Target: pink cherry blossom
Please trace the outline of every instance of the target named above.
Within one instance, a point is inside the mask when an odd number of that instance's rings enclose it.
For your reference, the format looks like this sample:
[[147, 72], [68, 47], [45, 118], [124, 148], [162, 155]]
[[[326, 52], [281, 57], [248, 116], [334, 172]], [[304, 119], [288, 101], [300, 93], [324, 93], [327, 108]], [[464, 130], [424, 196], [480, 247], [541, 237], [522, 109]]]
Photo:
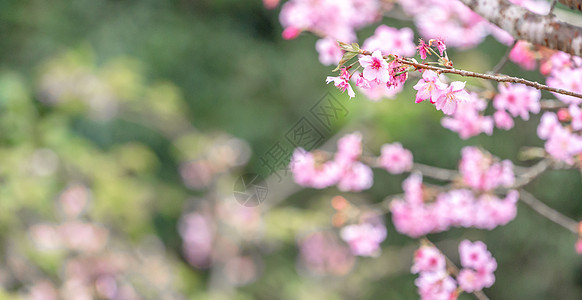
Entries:
[[444, 42], [442, 40], [438, 39], [432, 39], [429, 41], [429, 45], [432, 46], [433, 44], [436, 45], [437, 49], [438, 49], [441, 56], [443, 55], [446, 50], [446, 46]]
[[540, 123], [537, 129], [537, 133], [539, 138], [544, 139], [548, 139], [556, 129], [561, 127], [560, 122], [559, 122], [556, 114], [552, 112], [546, 112], [542, 115]]
[[[582, 67], [575, 68], [563, 68], [558, 72], [554, 72], [551, 76], [547, 78], [546, 82], [548, 86], [567, 90], [578, 93], [582, 93]], [[557, 98], [567, 104], [582, 104], [582, 99], [575, 97], [554, 93]]]
[[302, 31], [298, 28], [294, 27], [291, 26], [283, 30], [282, 35], [282, 36], [285, 40], [289, 40], [297, 38], [301, 32]]
[[463, 48], [468, 48], [476, 46], [484, 39], [487, 34], [487, 24], [489, 23], [459, 1], [421, 1], [425, 3], [415, 3], [415, 1], [405, 0], [399, 0], [400, 4], [404, 7], [407, 12], [413, 13], [415, 23], [422, 37], [427, 39], [438, 38], [445, 41], [449, 46]]
[[487, 246], [483, 242], [479, 241], [472, 243], [467, 240], [463, 240], [459, 245], [459, 249], [460, 259], [462, 267], [467, 268], [480, 269], [492, 258], [491, 253], [487, 250]]
[[497, 268], [497, 263], [483, 242], [479, 241], [472, 243], [468, 240], [464, 240], [459, 245], [459, 253], [463, 269], [459, 273], [457, 279], [461, 288], [467, 292], [472, 292], [480, 290], [484, 288], [492, 286], [495, 281], [493, 273]]
[[457, 292], [456, 290], [457, 286], [455, 280], [445, 272], [422, 272], [419, 277], [415, 280], [415, 284], [418, 288], [418, 290], [422, 300], [448, 300], [457, 298]]
[[421, 173], [413, 173], [401, 184], [405, 193], [405, 198], [407, 202], [415, 204], [420, 204], [424, 202], [423, 187], [423, 179]]
[[341, 71], [341, 72], [340, 76], [336, 77], [327, 76], [326, 83], [328, 84], [332, 81], [336, 87], [343, 92], [348, 91], [348, 94], [350, 98], [351, 98], [355, 97], [355, 93], [351, 86], [349, 82], [351, 76], [350, 75], [348, 71], [344, 68]]
[[579, 238], [576, 242], [575, 245], [575, 250], [577, 254], [582, 254], [582, 239]]
[[573, 156], [575, 156], [582, 153], [582, 136], [577, 135], [572, 133], [568, 130], [560, 126], [553, 130], [549, 138], [545, 144], [545, 149], [554, 159], [558, 160], [563, 161], [569, 164], [573, 164]]
[[435, 103], [440, 96], [447, 90], [447, 85], [439, 80], [439, 76], [435, 72], [430, 70], [427, 70], [423, 72], [422, 78], [413, 88], [418, 91], [417, 93], [415, 102], [417, 103], [421, 102], [426, 99], [429, 99], [431, 103]]
[[465, 82], [456, 81], [451, 83], [447, 89], [442, 93], [440, 94], [435, 103], [436, 109], [438, 110], [442, 110], [444, 114], [451, 115], [456, 111], [457, 107], [457, 103], [469, 101], [470, 97], [468, 93], [464, 88], [465, 86]]
[[514, 127], [514, 123], [513, 119], [508, 113], [503, 110], [499, 110], [494, 113], [493, 117], [497, 128], [505, 130], [508, 130]]
[[510, 60], [517, 64], [521, 67], [527, 70], [531, 70], [535, 69], [536, 65], [536, 54], [532, 47], [533, 47], [528, 41], [519, 40], [510, 52], [509, 57]]
[[390, 209], [392, 216], [392, 221], [397, 231], [408, 236], [415, 238], [425, 235], [433, 231], [435, 227], [431, 216], [431, 212], [422, 204], [409, 203], [403, 200], [395, 200], [391, 202]]
[[359, 158], [362, 153], [362, 135], [358, 132], [353, 133], [345, 135], [338, 140], [337, 144], [338, 150], [335, 156], [334, 160], [342, 165], [349, 164], [355, 161]]
[[569, 107], [569, 111], [571, 118], [571, 123], [573, 130], [582, 130], [582, 111], [578, 105], [570, 105]]
[[472, 192], [466, 189], [459, 190], [452, 190], [448, 192], [438, 194], [433, 210], [433, 215], [436, 221], [438, 230], [443, 231], [448, 229], [451, 227], [470, 227], [474, 225], [475, 216], [476, 212], [475, 207], [476, 207], [475, 198]]
[[411, 269], [411, 273], [430, 272], [441, 272], [446, 270], [446, 260], [444, 256], [436, 247], [430, 246], [423, 246], [415, 251], [414, 256], [414, 263]]
[[417, 48], [419, 54], [422, 60], [424, 60], [427, 58], [427, 54], [430, 54], [429, 45], [424, 42], [424, 40], [420, 39], [419, 44], [416, 48]]
[[319, 58], [320, 62], [324, 65], [337, 65], [340, 61], [343, 55], [343, 53], [336, 40], [327, 36], [326, 38], [321, 39], [316, 42], [316, 49], [319, 54]]
[[363, 72], [363, 77], [367, 80], [372, 81], [376, 81], [379, 83], [384, 83], [388, 82], [390, 78], [389, 65], [383, 57], [380, 51], [376, 50], [371, 55], [365, 55], [359, 58], [360, 65], [364, 68]]
[[300, 266], [314, 275], [322, 276], [325, 275], [345, 275], [351, 270], [355, 263], [355, 258], [348, 247], [341, 242], [334, 231], [317, 231], [305, 235], [298, 239], [299, 253], [299, 258]]
[[392, 144], [386, 144], [382, 146], [381, 151], [381, 155], [379, 159], [379, 164], [389, 172], [393, 174], [399, 174], [408, 171], [412, 168], [413, 161], [413, 157], [411, 152], [403, 147], [400, 143], [394, 143]]
[[364, 79], [362, 73], [361, 78], [357, 77], [356, 83], [361, 81], [361, 85], [357, 86], [361, 88], [361, 92], [370, 100], [375, 102], [380, 100], [384, 98], [394, 99], [395, 96], [400, 93], [403, 89], [403, 85], [392, 86], [388, 87], [387, 84], [380, 83], [379, 85], [376, 81], [368, 81]]
[[360, 162], [355, 162], [345, 169], [343, 173], [340, 178], [337, 186], [340, 191], [360, 191], [368, 189], [373, 185], [373, 174], [372, 169], [368, 166]]
[[285, 2], [282, 6], [280, 16], [280, 21], [285, 29], [292, 27], [315, 32], [323, 36], [329, 36], [337, 40], [348, 42], [352, 42], [356, 40], [355, 30], [361, 27], [372, 23], [378, 20], [379, 16], [379, 1], [375, 0], [360, 1], [358, 0], [329, 0], [317, 1], [292, 0]]
[[346, 226], [340, 231], [341, 238], [348, 243], [353, 254], [359, 256], [378, 256], [380, 253], [380, 243], [385, 239], [387, 234], [386, 227], [381, 224], [372, 224], [367, 222], [360, 224], [354, 224]]
[[279, 3], [279, 0], [263, 0], [263, 2], [264, 6], [268, 9], [272, 9], [276, 8]]
[[515, 117], [519, 116], [524, 120], [529, 120], [529, 112], [537, 114], [540, 110], [540, 103], [541, 93], [539, 90], [520, 84], [498, 84], [499, 94], [494, 97], [493, 104], [497, 110], [506, 110]]
[[513, 171], [513, 164], [508, 159], [501, 162], [494, 162], [494, 158], [490, 154], [481, 152], [477, 147], [466, 147], [462, 149], [462, 158], [459, 167], [459, 169], [465, 183], [472, 188], [486, 191], [494, 189], [500, 186], [508, 187], [512, 185], [515, 179]]
[[455, 112], [452, 117], [446, 117], [441, 120], [441, 125], [446, 128], [458, 133], [461, 139], [466, 139], [481, 133], [486, 133], [487, 135], [491, 135], [493, 131], [493, 119], [489, 116], [484, 116], [480, 113], [487, 107], [487, 102], [483, 99], [478, 98], [477, 94], [473, 93], [470, 93], [471, 100], [466, 102], [459, 103]]
[[415, 46], [413, 41], [414, 33], [411, 28], [403, 28], [399, 29], [380, 24], [376, 29], [373, 36], [369, 37], [363, 44], [362, 48], [371, 51], [379, 50], [382, 54], [387, 55], [392, 54], [402, 56], [413, 56], [415, 52]]
[[311, 187], [321, 189], [336, 184], [342, 174], [340, 166], [335, 161], [329, 161], [321, 163], [317, 163], [312, 153], [307, 152], [301, 148], [297, 148], [293, 154], [290, 167], [295, 182], [300, 185], [307, 187]]
[[520, 194], [514, 190], [510, 190], [504, 199], [501, 199], [496, 196], [489, 194], [483, 194], [478, 198], [474, 208], [475, 214], [472, 226], [477, 228], [491, 230], [499, 226], [505, 225], [514, 219], [517, 214], [517, 202]]

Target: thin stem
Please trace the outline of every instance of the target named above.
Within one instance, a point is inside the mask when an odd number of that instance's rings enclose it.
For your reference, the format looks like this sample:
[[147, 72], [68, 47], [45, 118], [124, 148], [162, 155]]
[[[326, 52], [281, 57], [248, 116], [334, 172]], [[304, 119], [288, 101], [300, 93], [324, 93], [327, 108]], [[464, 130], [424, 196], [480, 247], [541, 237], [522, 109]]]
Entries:
[[561, 101], [555, 100], [541, 100], [540, 102], [542, 111], [543, 110], [553, 110], [563, 108], [567, 108], [568, 106], [569, 105]]
[[414, 163], [412, 170], [414, 171], [418, 171], [425, 176], [440, 180], [448, 181], [452, 181], [459, 176], [458, 172], [454, 170], [445, 169], [418, 163]]
[[466, 77], [472, 77], [503, 82], [518, 83], [535, 88], [540, 90], [544, 90], [556, 93], [570, 96], [582, 99], [582, 94], [577, 93], [561, 89], [554, 88], [535, 82], [520, 78], [504, 75], [495, 75], [485, 74], [451, 68], [445, 68], [437, 67], [429, 65], [417, 63], [398, 58], [398, 62], [416, 67], [418, 69], [426, 69], [435, 71], [438, 73], [444, 73], [455, 74]]
[[515, 40], [511, 46], [507, 49], [505, 54], [504, 55], [498, 63], [492, 70], [491, 72], [492, 74], [496, 74], [504, 67], [507, 62], [509, 58], [509, 55], [517, 43], [517, 40]]
[[515, 181], [514, 185], [511, 188], [513, 189], [522, 187], [530, 183], [534, 179], [540, 175], [544, 172], [550, 167], [551, 163], [548, 159], [544, 159], [539, 162], [533, 166], [528, 168], [522, 173], [518, 177]]
[[561, 226], [575, 234], [578, 234], [578, 222], [577, 222], [562, 214], [547, 205], [528, 192], [523, 189], [519, 189], [520, 196], [520, 200], [529, 206], [534, 210], [551, 221]]

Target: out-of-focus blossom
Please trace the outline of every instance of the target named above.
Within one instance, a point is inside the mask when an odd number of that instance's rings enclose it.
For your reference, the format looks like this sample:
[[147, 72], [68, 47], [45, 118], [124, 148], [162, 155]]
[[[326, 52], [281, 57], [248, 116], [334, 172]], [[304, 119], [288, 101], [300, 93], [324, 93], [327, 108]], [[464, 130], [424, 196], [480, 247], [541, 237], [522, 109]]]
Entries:
[[474, 93], [470, 93], [470, 101], [458, 103], [456, 110], [451, 117], [444, 117], [441, 121], [442, 126], [459, 134], [460, 138], [465, 139], [475, 136], [481, 133], [486, 133], [487, 135], [491, 135], [493, 131], [493, 119], [489, 116], [484, 116], [480, 113], [485, 110], [487, 103], [485, 100], [481, 99]]
[[495, 122], [495, 126], [500, 129], [507, 130], [508, 130], [514, 127], [514, 123], [513, 119], [506, 111], [502, 110], [499, 110], [494, 113], [493, 117]]
[[446, 270], [446, 259], [442, 253], [435, 247], [431, 246], [422, 246], [414, 252], [414, 263], [411, 269], [411, 273], [430, 272], [441, 272]]
[[385, 169], [389, 172], [393, 174], [399, 174], [408, 171], [412, 168], [413, 162], [413, 157], [411, 152], [407, 149], [403, 148], [400, 143], [394, 143], [392, 144], [386, 144], [382, 146], [381, 151], [381, 155], [379, 159], [379, 164]]
[[314, 32], [324, 36], [328, 36], [338, 40], [349, 42], [355, 41], [356, 37], [355, 30], [363, 26], [374, 22], [379, 17], [379, 1], [375, 0], [366, 1], [352, 0], [334, 0], [314, 1], [292, 0], [284, 3], [281, 9], [280, 17], [280, 21], [286, 31], [290, 28], [298, 28]]
[[582, 130], [582, 111], [578, 105], [570, 105], [568, 110], [571, 118], [571, 123], [573, 131], [574, 130]]
[[321, 189], [336, 184], [341, 175], [341, 168], [336, 162], [332, 161], [322, 162], [324, 163], [317, 162], [313, 154], [306, 151], [300, 148], [299, 148], [294, 151], [291, 162], [290, 168], [296, 183], [303, 186], [317, 188]]
[[553, 130], [546, 143], [545, 144], [545, 148], [548, 153], [555, 159], [563, 161], [569, 164], [573, 164], [573, 157], [577, 155], [582, 153], [582, 136], [572, 133], [568, 130], [560, 126]]
[[353, 254], [360, 256], [377, 256], [380, 252], [380, 243], [385, 239], [387, 234], [386, 227], [382, 224], [374, 224], [366, 222], [365, 223], [348, 225], [343, 228], [340, 233], [341, 238], [348, 243]]
[[343, 53], [337, 41], [329, 37], [321, 39], [316, 42], [316, 49], [319, 54], [319, 58], [320, 62], [324, 65], [337, 65], [340, 61], [343, 55]]
[[493, 285], [495, 278], [493, 274], [497, 267], [497, 263], [483, 242], [479, 241], [472, 243], [468, 240], [464, 240], [459, 245], [459, 253], [462, 267], [457, 278], [460, 287], [467, 292], [474, 292]]
[[457, 299], [457, 285], [455, 280], [445, 272], [422, 272], [419, 277], [415, 280], [415, 284], [418, 288], [418, 291], [422, 300], [445, 299]]
[[387, 55], [392, 54], [402, 56], [413, 56], [415, 52], [415, 46], [413, 41], [414, 37], [413, 31], [409, 28], [403, 28], [399, 29], [380, 24], [376, 29], [373, 35], [364, 42], [362, 48], [371, 51], [379, 50], [382, 54]]
[[353, 267], [355, 263], [355, 258], [348, 247], [341, 244], [337, 238], [335, 233], [331, 232], [322, 231], [311, 233], [303, 237], [298, 240], [300, 255], [299, 259], [300, 265], [312, 274], [317, 276], [332, 275], [338, 276], [347, 274]]
[[475, 147], [466, 147], [462, 149], [462, 158], [459, 167], [460, 172], [463, 177], [464, 182], [469, 186], [475, 189], [487, 191], [492, 190], [500, 186], [508, 187], [512, 185], [515, 179], [513, 171], [513, 163], [509, 160], [504, 160], [500, 162], [494, 162], [494, 157], [491, 155], [482, 151]]
[[510, 52], [509, 57], [510, 60], [517, 64], [521, 67], [527, 70], [531, 70], [535, 69], [536, 65], [537, 57], [536, 52], [532, 49], [533, 45], [526, 41], [519, 40]]
[[498, 84], [499, 93], [493, 100], [493, 106], [498, 110], [506, 110], [515, 117], [519, 116], [524, 120], [529, 120], [529, 112], [536, 114], [540, 112], [540, 103], [541, 93], [539, 90], [520, 84]]
[[546, 112], [542, 115], [540, 123], [537, 129], [537, 133], [539, 138], [544, 139], [548, 139], [556, 129], [560, 128], [561, 126], [556, 114], [551, 112]]
[[184, 216], [179, 225], [179, 231], [183, 241], [183, 250], [187, 260], [192, 265], [198, 268], [208, 268], [212, 262], [212, 253], [216, 230], [211, 217], [205, 214], [195, 212]]

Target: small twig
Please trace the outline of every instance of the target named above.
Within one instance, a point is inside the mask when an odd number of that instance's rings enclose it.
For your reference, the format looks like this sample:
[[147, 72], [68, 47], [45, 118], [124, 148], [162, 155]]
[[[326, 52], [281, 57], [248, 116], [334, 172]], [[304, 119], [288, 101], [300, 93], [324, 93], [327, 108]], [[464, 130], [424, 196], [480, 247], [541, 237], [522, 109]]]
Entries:
[[503, 82], [518, 83], [535, 88], [540, 90], [544, 90], [556, 93], [570, 96], [582, 99], [582, 94], [577, 93], [561, 89], [554, 88], [535, 82], [520, 78], [504, 75], [495, 75], [485, 74], [462, 70], [451, 68], [445, 68], [437, 67], [429, 65], [417, 63], [405, 60], [398, 58], [398, 62], [408, 65], [416, 67], [418, 69], [424, 69], [436, 71], [438, 73], [444, 73], [455, 74], [466, 77], [472, 77]]
[[569, 105], [561, 101], [555, 100], [541, 100], [540, 103], [541, 109], [544, 110], [553, 110], [563, 108], [567, 108], [568, 106]]
[[496, 74], [504, 67], [507, 62], [509, 58], [509, 55], [517, 43], [517, 40], [516, 40], [511, 44], [513, 45], [509, 46], [504, 55], [498, 63], [492, 70], [490, 73], [495, 74]]
[[457, 171], [421, 164], [419, 163], [414, 163], [412, 170], [421, 172], [425, 176], [440, 180], [452, 181], [460, 175]]
[[551, 221], [561, 226], [575, 234], [578, 234], [578, 222], [577, 222], [562, 214], [547, 205], [528, 192], [523, 189], [519, 189], [520, 196], [520, 200], [529, 206], [534, 210]]
[[539, 162], [531, 167], [526, 168], [524, 172], [518, 175], [511, 189], [515, 189], [520, 188], [530, 183], [534, 179], [540, 175], [544, 172], [549, 168], [551, 164], [549, 160], [544, 159]]

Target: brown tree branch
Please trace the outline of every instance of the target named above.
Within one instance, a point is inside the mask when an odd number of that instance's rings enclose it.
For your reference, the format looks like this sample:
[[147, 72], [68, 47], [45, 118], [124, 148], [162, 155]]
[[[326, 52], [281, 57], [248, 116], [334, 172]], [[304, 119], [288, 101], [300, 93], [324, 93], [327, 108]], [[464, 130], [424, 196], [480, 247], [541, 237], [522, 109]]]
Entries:
[[534, 196], [528, 192], [520, 188], [519, 192], [521, 201], [529, 206], [534, 210], [551, 221], [561, 226], [575, 234], [578, 234], [578, 223], [575, 221], [567, 217], [550, 207], [545, 204], [539, 200]]
[[[562, 89], [553, 88], [536, 82], [531, 81], [521, 78], [504, 75], [495, 75], [485, 74], [462, 70], [451, 68], [446, 68], [430, 65], [412, 62], [404, 59], [398, 58], [398, 60], [400, 63], [416, 67], [418, 69], [426, 69], [435, 71], [438, 73], [443, 73], [456, 74], [462, 76], [469, 77], [473, 77], [502, 82], [518, 83], [538, 89], [575, 97], [582, 98], [582, 94], [580, 94]], [[364, 51], [362, 52], [366, 53], [369, 51]]]
[[[559, 20], [554, 14], [542, 15], [537, 14], [517, 5], [512, 4], [506, 0], [460, 0], [466, 5], [482, 17], [511, 34], [514, 38], [531, 42], [531, 43], [566, 52], [578, 56], [582, 56], [582, 28]], [[570, 6], [576, 7], [582, 1], [578, 0], [560, 0], [560, 2]]]
[[576, 9], [580, 11], [582, 11], [582, 0], [558, 0], [558, 2], [567, 6], [572, 9]]

